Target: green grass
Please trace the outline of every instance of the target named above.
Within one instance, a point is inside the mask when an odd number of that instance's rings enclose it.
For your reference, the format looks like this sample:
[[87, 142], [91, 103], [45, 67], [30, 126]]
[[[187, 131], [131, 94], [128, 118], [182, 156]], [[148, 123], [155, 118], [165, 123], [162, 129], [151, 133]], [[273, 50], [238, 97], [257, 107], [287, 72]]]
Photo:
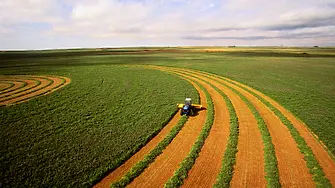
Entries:
[[[287, 127], [291, 134], [293, 138], [297, 144], [300, 151], [303, 155], [313, 179], [318, 187], [332, 187], [328, 179], [326, 178], [324, 173], [322, 169], [316, 159], [312, 151], [297, 130], [285, 116], [276, 108], [270, 103], [252, 91], [242, 86], [238, 86], [240, 87], [252, 94], [265, 104], [266, 106], [278, 116], [283, 123]], [[235, 85], [237, 85], [236, 84], [228, 80], [225, 80]], [[269, 169], [273, 169], [271, 166]]]
[[183, 126], [186, 122], [188, 118], [187, 116], [182, 116], [177, 125], [173, 127], [167, 136], [148, 154], [144, 157], [144, 159], [135, 164], [119, 181], [115, 182], [110, 186], [112, 187], [125, 187], [138, 176], [156, 159], [171, 142], [174, 138], [179, 132], [182, 128]]
[[[20, 74], [38, 74], [42, 75], [51, 74], [69, 77], [73, 80], [69, 85], [48, 95], [40, 97], [18, 105], [0, 108], [0, 135], [1, 139], [0, 162], [2, 170], [0, 174], [1, 187], [90, 187], [105, 175], [120, 165], [150, 140], [169, 120], [176, 111], [176, 103], [183, 101], [188, 96], [197, 99], [197, 92], [189, 83], [175, 76], [155, 70], [107, 65], [98, 66], [71, 66], [50, 68], [41, 66], [39, 68], [24, 70]], [[1, 69], [2, 74], [19, 73], [14, 69]]]
[[213, 102], [210, 95], [206, 89], [200, 84], [192, 79], [193, 83], [194, 82], [200, 87], [205, 94], [206, 98], [207, 106], [206, 120], [200, 133], [196, 141], [192, 147], [186, 158], [180, 163], [179, 168], [175, 171], [173, 175], [167, 182], [164, 186], [165, 187], [180, 187], [183, 183], [183, 182], [187, 177], [189, 171], [193, 166], [204, 144], [206, 139], [208, 136], [214, 121], [214, 109]]

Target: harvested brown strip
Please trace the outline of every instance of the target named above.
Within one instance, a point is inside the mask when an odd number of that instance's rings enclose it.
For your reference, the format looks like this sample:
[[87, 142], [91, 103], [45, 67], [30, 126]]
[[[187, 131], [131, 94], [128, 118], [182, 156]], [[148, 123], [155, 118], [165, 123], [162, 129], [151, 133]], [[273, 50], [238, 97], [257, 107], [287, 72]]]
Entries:
[[236, 111], [237, 116], [239, 121], [239, 129], [238, 152], [236, 158], [236, 165], [234, 169], [234, 175], [231, 184], [232, 187], [265, 187], [266, 185], [264, 167], [264, 158], [263, 145], [260, 132], [257, 125], [257, 122], [252, 113], [248, 107], [234, 92], [220, 84], [197, 73], [198, 72], [191, 71], [184, 69], [173, 69], [176, 70], [180, 70], [193, 74], [198, 77], [204, 80], [209, 82], [225, 93], [231, 101]]
[[18, 81], [13, 81], [15, 80], [11, 81], [10, 82], [14, 84], [14, 86], [5, 90], [0, 92], [0, 98], [5, 95], [7, 95], [5, 94], [10, 92], [18, 89], [24, 85], [24, 82]]
[[147, 154], [161, 141], [165, 138], [165, 137], [170, 131], [178, 122], [180, 118], [180, 116], [178, 112], [165, 127], [147, 144], [140, 150], [130, 158], [123, 164], [108, 175], [97, 184], [93, 187], [98, 188], [109, 188], [112, 183], [118, 180], [130, 170], [133, 165], [142, 160], [145, 156]]
[[231, 81], [238, 85], [245, 87], [259, 95], [261, 97], [269, 102], [281, 112], [293, 125], [298, 131], [301, 136], [303, 137], [307, 144], [312, 150], [315, 157], [319, 163], [323, 170], [326, 176], [329, 180], [334, 188], [335, 186], [335, 163], [332, 159], [328, 153], [324, 148], [321, 143], [317, 141], [317, 140], [304, 124], [295, 117], [287, 110], [280, 105], [275, 101], [267, 96], [256, 90], [252, 88], [232, 80], [229, 81]]
[[[49, 94], [50, 93], [70, 83], [71, 80], [69, 78], [61, 77], [50, 76], [44, 77], [40, 77], [34, 76], [34, 78], [39, 80], [42, 83], [33, 89], [22, 92], [17, 95], [15, 93], [16, 98], [14, 98], [1, 102], [0, 105], [8, 105], [15, 104], [19, 103], [24, 102], [33, 98], [37, 96]], [[50, 80], [44, 79], [47, 78], [53, 80], [53, 83], [50, 85], [48, 87], [48, 84], [50, 84]]]
[[214, 112], [215, 116], [213, 124], [210, 132], [200, 153], [194, 165], [190, 171], [187, 178], [184, 183], [182, 187], [205, 187], [214, 186], [216, 178], [221, 168], [222, 160], [228, 139], [229, 133], [229, 112], [224, 100], [222, 96], [209, 85], [204, 82], [197, 79], [196, 81], [203, 85], [210, 95], [211, 95], [214, 106]]
[[24, 82], [28, 84], [26, 86], [19, 89], [14, 90], [3, 94], [1, 95], [0, 96], [0, 100], [1, 102], [7, 100], [8, 100], [15, 97], [16, 96], [22, 95], [21, 94], [21, 92], [26, 92], [24, 91], [28, 92], [32, 90], [39, 85], [38, 81], [26, 78], [24, 78]]
[[[141, 175], [134, 179], [134, 181], [127, 187], [163, 187], [164, 185], [178, 167], [180, 162], [186, 157], [190, 150], [192, 146], [195, 142], [205, 122], [206, 116], [206, 111], [200, 111], [198, 115], [193, 117], [190, 117], [182, 129], [169, 145], [166, 148], [161, 155], [159, 155], [156, 159]], [[191, 82], [198, 91], [202, 102], [202, 106], [207, 106], [205, 98], [203, 91], [198, 88], [198, 86]]]

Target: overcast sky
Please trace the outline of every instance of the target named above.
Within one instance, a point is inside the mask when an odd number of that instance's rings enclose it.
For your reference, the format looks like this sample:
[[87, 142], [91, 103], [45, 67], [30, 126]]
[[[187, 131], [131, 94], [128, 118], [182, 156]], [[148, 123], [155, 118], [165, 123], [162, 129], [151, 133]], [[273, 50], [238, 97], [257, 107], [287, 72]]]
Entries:
[[0, 0], [0, 49], [39, 49], [85, 47], [149, 46], [166, 46], [217, 45], [221, 46], [230, 45], [263, 45], [308, 46], [312, 45], [327, 46], [335, 46], [335, 0], [192, 0]]

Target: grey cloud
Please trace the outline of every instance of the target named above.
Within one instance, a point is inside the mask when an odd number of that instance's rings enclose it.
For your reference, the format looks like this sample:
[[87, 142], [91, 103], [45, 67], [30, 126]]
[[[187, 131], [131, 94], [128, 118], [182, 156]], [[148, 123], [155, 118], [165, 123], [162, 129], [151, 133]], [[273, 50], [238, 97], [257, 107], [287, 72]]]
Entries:
[[331, 33], [330, 33], [311, 32], [307, 33], [295, 33], [283, 34], [275, 36], [267, 36], [263, 35], [255, 36], [233, 37], [227, 36], [215, 36], [211, 37], [199, 36], [186, 36], [182, 37], [182, 39], [191, 40], [239, 40], [248, 41], [257, 40], [276, 39], [304, 39], [308, 38], [325, 37], [334, 37], [335, 39], [335, 32]]
[[184, 36], [186, 37], [182, 37], [182, 39], [191, 40], [230, 40], [228, 39], [233, 40], [258, 40], [269, 39], [273, 37], [261, 36], [254, 36], [238, 37], [231, 37], [217, 36], [211, 37], [195, 36]]
[[282, 23], [265, 26], [261, 27], [261, 29], [271, 31], [281, 31], [294, 30], [308, 28], [313, 28], [329, 26], [335, 26], [335, 11], [325, 16], [323, 16], [313, 15], [308, 18], [301, 19], [298, 21], [294, 20], [290, 21], [287, 21], [287, 23]]
[[229, 31], [236, 31], [241, 30], [245, 30], [248, 28], [238, 27], [222, 27], [220, 28], [211, 28], [203, 30], [205, 32], [214, 32]]

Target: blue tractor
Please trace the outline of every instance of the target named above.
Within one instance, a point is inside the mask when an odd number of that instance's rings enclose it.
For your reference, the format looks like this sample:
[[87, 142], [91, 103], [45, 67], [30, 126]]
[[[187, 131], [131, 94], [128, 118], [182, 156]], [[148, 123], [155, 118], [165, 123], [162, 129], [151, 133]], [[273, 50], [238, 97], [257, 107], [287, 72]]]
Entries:
[[186, 98], [184, 104], [178, 104], [178, 108], [181, 109], [180, 112], [181, 117], [183, 115], [191, 116], [195, 115], [196, 110], [198, 110], [202, 109], [202, 105], [192, 104], [191, 99], [192, 98]]

